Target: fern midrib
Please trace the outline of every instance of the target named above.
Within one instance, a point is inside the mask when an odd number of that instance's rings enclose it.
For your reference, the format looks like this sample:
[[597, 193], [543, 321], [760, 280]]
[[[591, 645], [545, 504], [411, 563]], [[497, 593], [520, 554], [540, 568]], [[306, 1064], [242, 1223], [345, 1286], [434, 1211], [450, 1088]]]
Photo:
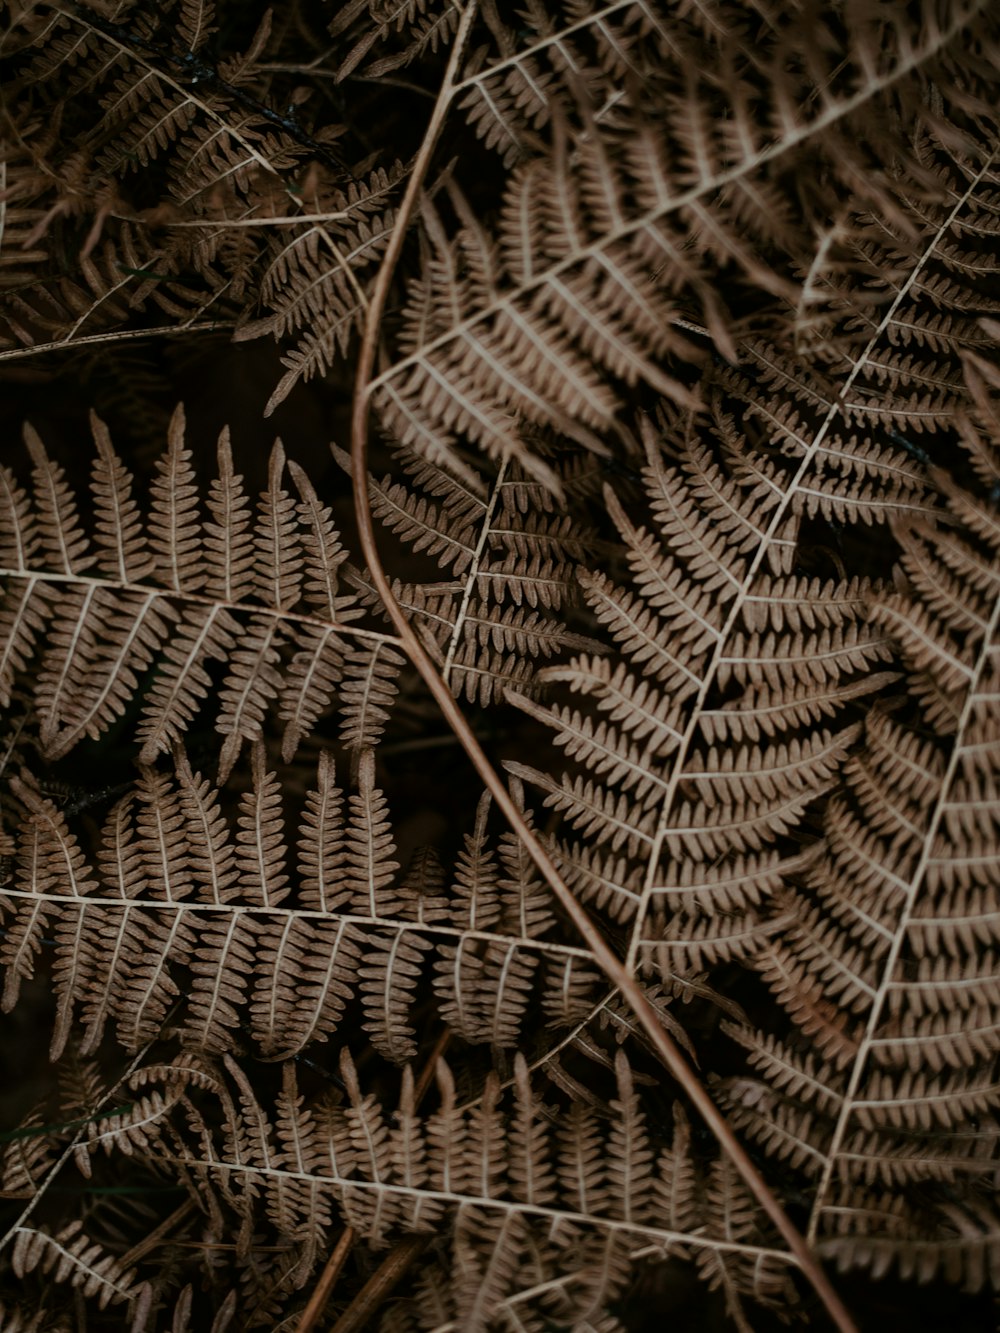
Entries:
[[501, 494], [510, 460], [503, 458], [492, 484], [488, 503], [482, 517], [478, 541], [471, 555], [471, 562], [465, 578], [465, 584], [441, 673], [445, 683], [450, 685], [450, 675], [461, 639], [468, 611], [488, 540], [493, 530], [493, 519]]
[[203, 606], [217, 611], [226, 610], [243, 615], [250, 614], [262, 618], [270, 618], [329, 630], [344, 635], [402, 648], [402, 639], [391, 633], [366, 629], [311, 613], [247, 602], [231, 601], [200, 593], [172, 588], [159, 588], [149, 584], [128, 582], [80, 574], [62, 574], [48, 571], [0, 567], [0, 578], [51, 584], [79, 584], [91, 590], [108, 590], [144, 596], [150, 594], [158, 598]]
[[[711, 1238], [692, 1232], [675, 1231], [653, 1224], [627, 1222], [623, 1220], [512, 1199], [387, 1183], [379, 1180], [364, 1180], [352, 1175], [319, 1175], [277, 1167], [213, 1159], [199, 1163], [213, 1171], [258, 1178], [265, 1183], [299, 1183], [321, 1188], [384, 1195], [409, 1200], [431, 1200], [447, 1206], [463, 1208], [475, 1207], [509, 1216], [527, 1215], [546, 1220], [555, 1228], [575, 1224], [614, 1233], [637, 1234], [645, 1239], [688, 1248], [743, 1255], [759, 1261], [771, 1260], [786, 1265], [794, 1265], [795, 1259], [787, 1251], [735, 1241]], [[191, 1159], [165, 1154], [155, 1159], [179, 1167], [190, 1167]]]
[[43, 910], [49, 904], [66, 906], [129, 909], [175, 914], [178, 918], [190, 914], [207, 913], [217, 916], [257, 916], [272, 920], [311, 920], [378, 929], [406, 934], [431, 935], [460, 941], [475, 940], [505, 948], [512, 945], [556, 957], [592, 962], [592, 954], [588, 949], [559, 942], [478, 929], [443, 925], [439, 923], [340, 911], [335, 909], [314, 909], [219, 901], [163, 900], [115, 897], [88, 893], [76, 895], [47, 892], [43, 894], [4, 886], [0, 891], [0, 897], [36, 903]]
[[[159, 327], [135, 329], [120, 329], [76, 339], [72, 346], [78, 347], [177, 335], [183, 333], [217, 332], [236, 328], [235, 320], [209, 320], [204, 322], [174, 324]], [[43, 343], [34, 343], [24, 346], [0, 350], [0, 362], [22, 359], [54, 351], [64, 350], [68, 345], [64, 339]], [[196, 318], [199, 311], [192, 318]]]

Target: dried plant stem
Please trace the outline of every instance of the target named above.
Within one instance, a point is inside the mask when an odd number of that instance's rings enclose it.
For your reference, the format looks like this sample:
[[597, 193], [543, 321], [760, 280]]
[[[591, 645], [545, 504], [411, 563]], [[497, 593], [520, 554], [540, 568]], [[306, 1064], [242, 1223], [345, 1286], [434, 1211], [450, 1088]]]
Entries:
[[347, 1226], [340, 1235], [296, 1327], [296, 1333], [312, 1333], [325, 1308], [336, 1281], [356, 1238], [356, 1233], [353, 1227]]
[[439, 1037], [433, 1049], [424, 1064], [421, 1072], [414, 1086], [413, 1103], [415, 1107], [419, 1107], [427, 1093], [435, 1077], [439, 1061], [444, 1055], [451, 1038], [451, 1029], [446, 1027]]
[[135, 329], [120, 329], [98, 334], [85, 335], [77, 338], [67, 338], [45, 343], [35, 343], [25, 346], [0, 350], [0, 361], [22, 360], [45, 353], [66, 350], [75, 350], [83, 346], [93, 346], [101, 344], [126, 342], [191, 333], [229, 331], [235, 327], [233, 320], [210, 320], [201, 322]]
[[426, 1234], [409, 1235], [396, 1245], [333, 1326], [331, 1333], [357, 1333], [380, 1307], [386, 1298], [405, 1275], [414, 1261], [426, 1247], [432, 1237]]
[[556, 865], [512, 799], [506, 785], [485, 754], [458, 705], [394, 595], [379, 557], [368, 493], [367, 449], [370, 408], [370, 387], [383, 311], [406, 231], [456, 88], [456, 77], [476, 9], [476, 0], [467, 2], [426, 134], [415, 160], [388, 245], [374, 285], [358, 361], [351, 421], [352, 485], [361, 545], [374, 585], [409, 655], [489, 791], [607, 977], [622, 992], [665, 1064], [708, 1125], [744, 1181], [788, 1245], [789, 1250], [824, 1305], [835, 1327], [843, 1333], [857, 1333], [855, 1324], [805, 1240], [798, 1231], [661, 1022], [634, 975], [624, 966], [561, 876]]
[[198, 1210], [194, 1199], [188, 1199], [170, 1214], [145, 1237], [121, 1258], [121, 1267], [126, 1270], [135, 1266], [149, 1254], [153, 1252], [168, 1234]]

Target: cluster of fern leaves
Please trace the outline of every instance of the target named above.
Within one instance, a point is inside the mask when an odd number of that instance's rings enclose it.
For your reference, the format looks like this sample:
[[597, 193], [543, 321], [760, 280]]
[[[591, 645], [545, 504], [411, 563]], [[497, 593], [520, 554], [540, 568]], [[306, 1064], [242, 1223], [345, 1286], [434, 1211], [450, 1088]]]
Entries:
[[0, 1099], [0, 1324], [6, 1333], [224, 1333], [242, 1329], [638, 1333], [645, 1327], [856, 1328], [926, 1320], [993, 1330], [1000, 1283], [1000, 16], [991, 1], [529, 0], [296, 0], [272, 10], [225, 0], [29, 0], [0, 6], [0, 352], [5, 440], [0, 456], [0, 959], [8, 1083]]

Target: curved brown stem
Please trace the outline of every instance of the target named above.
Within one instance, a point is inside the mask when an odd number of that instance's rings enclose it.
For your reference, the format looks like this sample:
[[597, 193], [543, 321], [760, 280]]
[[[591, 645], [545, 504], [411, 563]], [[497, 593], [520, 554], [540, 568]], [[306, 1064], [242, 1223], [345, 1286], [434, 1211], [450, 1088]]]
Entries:
[[372, 293], [358, 360], [351, 419], [351, 457], [353, 494], [361, 545], [372, 580], [410, 658], [495, 801], [607, 977], [623, 994], [663, 1061], [701, 1115], [755, 1198], [770, 1218], [840, 1333], [856, 1333], [856, 1326], [801, 1233], [796, 1228], [669, 1034], [665, 1031], [635, 976], [621, 962], [564, 880], [551, 857], [511, 797], [504, 782], [490, 762], [449, 689], [394, 596], [379, 556], [369, 498], [367, 463], [371, 384], [382, 315], [407, 228], [452, 100], [457, 74], [478, 1], [467, 0], [451, 56], [422, 145], [416, 157]]

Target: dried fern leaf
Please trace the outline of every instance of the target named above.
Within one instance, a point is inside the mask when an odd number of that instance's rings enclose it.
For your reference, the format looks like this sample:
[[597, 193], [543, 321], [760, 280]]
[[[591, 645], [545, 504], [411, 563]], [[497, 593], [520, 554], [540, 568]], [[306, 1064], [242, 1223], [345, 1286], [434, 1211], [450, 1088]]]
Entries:
[[[6, 691], [32, 671], [42, 747], [53, 758], [67, 753], [84, 735], [99, 737], [137, 697], [143, 697], [142, 758], [149, 762], [181, 738], [209, 695], [219, 694], [216, 727], [222, 736], [220, 774], [228, 775], [244, 743], [261, 737], [265, 716], [275, 709], [286, 722], [285, 752], [289, 754], [341, 690], [344, 741], [362, 748], [377, 739], [400, 661], [388, 635], [345, 628], [359, 612], [340, 588], [338, 571], [345, 557], [330, 515], [299, 468], [291, 472], [298, 496], [286, 489], [284, 452], [278, 442], [272, 452], [268, 487], [253, 515], [234, 468], [226, 434], [218, 446], [219, 476], [206, 497], [209, 518], [202, 517], [180, 410], [171, 424], [168, 449], [153, 480], [147, 523], [131, 494], [131, 480], [114, 454], [102, 422], [93, 425], [97, 447], [93, 536], [87, 535], [62, 470], [50, 463], [37, 436], [28, 429], [28, 445], [35, 463], [35, 507], [5, 468], [1, 525], [6, 556], [1, 680]], [[216, 692], [211, 675], [215, 661], [226, 668], [222, 687]], [[155, 659], [163, 666], [150, 680], [148, 669]]]

